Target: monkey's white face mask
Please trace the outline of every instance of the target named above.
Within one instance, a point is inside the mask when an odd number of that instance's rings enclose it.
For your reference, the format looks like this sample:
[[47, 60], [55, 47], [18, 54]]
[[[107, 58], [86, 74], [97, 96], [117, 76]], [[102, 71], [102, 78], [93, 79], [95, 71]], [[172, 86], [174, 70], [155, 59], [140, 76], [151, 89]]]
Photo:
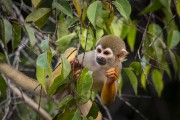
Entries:
[[103, 49], [101, 45], [98, 45], [95, 50], [95, 57], [96, 61], [98, 64], [104, 66], [102, 65], [111, 64], [113, 62], [115, 62], [115, 55], [114, 55], [112, 50], [109, 48], [107, 48]]

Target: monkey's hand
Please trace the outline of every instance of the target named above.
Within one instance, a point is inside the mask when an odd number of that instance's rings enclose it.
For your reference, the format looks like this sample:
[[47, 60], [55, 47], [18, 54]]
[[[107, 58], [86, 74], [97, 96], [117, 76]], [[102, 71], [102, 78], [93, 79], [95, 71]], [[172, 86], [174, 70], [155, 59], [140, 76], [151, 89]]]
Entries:
[[119, 74], [117, 69], [115, 68], [110, 68], [110, 69], [106, 71], [107, 80], [106, 81], [104, 84], [103, 88], [102, 89], [101, 97], [101, 101], [104, 105], [108, 105], [114, 102], [116, 94], [117, 94], [117, 83], [116, 81], [118, 80]]
[[106, 75], [107, 79], [106, 84], [111, 84], [115, 82], [113, 81], [116, 81], [118, 79], [119, 75], [118, 70], [115, 68], [110, 68], [110, 69], [106, 71]]
[[74, 79], [78, 79], [81, 73], [83, 66], [82, 68], [82, 64], [81, 64], [77, 61], [73, 60], [75, 61], [72, 61], [70, 62], [72, 71], [73, 71], [73, 75]]

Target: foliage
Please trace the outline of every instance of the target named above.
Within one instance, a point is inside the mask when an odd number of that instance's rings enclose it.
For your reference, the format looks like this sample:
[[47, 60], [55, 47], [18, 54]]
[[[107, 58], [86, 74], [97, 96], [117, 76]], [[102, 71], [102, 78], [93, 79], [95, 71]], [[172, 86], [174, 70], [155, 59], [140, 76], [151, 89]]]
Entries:
[[[127, 66], [122, 70], [122, 74], [126, 76], [130, 82], [135, 94], [138, 95], [138, 87], [142, 86], [145, 91], [146, 87], [149, 83], [153, 83], [154, 89], [159, 97], [161, 96], [164, 86], [164, 76], [168, 75], [169, 79], [176, 78], [180, 78], [179, 55], [176, 53], [179, 46], [180, 38], [179, 16], [180, 16], [180, 0], [177, 0], [176, 4], [172, 9], [173, 1], [169, 0], [152, 0], [147, 6], [143, 6], [142, 10], [133, 12], [134, 8], [139, 6], [134, 6], [133, 2], [126, 0], [100, 0], [102, 1], [90, 0], [86, 1], [82, 0], [59, 0], [55, 1], [45, 0], [32, 0], [32, 4], [24, 0], [19, 1], [9, 0], [2, 0], [0, 16], [0, 39], [5, 49], [9, 51], [9, 54], [15, 54], [18, 50], [23, 45], [28, 49], [24, 50], [29, 54], [32, 59], [36, 58], [36, 77], [44, 90], [51, 96], [61, 88], [61, 92], [68, 87], [73, 85], [73, 92], [69, 95], [63, 98], [59, 104], [58, 109], [62, 111], [57, 114], [53, 119], [71, 119], [75, 120], [82, 119], [88, 119], [95, 118], [98, 110], [97, 106], [93, 105], [90, 112], [86, 117], [82, 118], [80, 111], [77, 107], [70, 108], [77, 104], [82, 104], [91, 99], [92, 91], [91, 92], [92, 80], [92, 73], [86, 68], [84, 68], [78, 81], [73, 78], [70, 64], [65, 57], [61, 56], [62, 66], [61, 75], [56, 78], [47, 91], [45, 79], [52, 76], [54, 62], [59, 55], [58, 53], [63, 53], [67, 48], [71, 46], [80, 48], [81, 51], [88, 51], [94, 49], [96, 43], [98, 39], [107, 34], [113, 34], [123, 39], [127, 43], [127, 47], [130, 53], [128, 56], [136, 54], [136, 59], [134, 59], [127, 57], [129, 67]], [[6, 82], [0, 75], [0, 98], [6, 99]], [[28, 57], [20, 57], [19, 58], [23, 66], [31, 66], [33, 62], [30, 62]], [[123, 76], [119, 83], [119, 92], [123, 93]], [[0, 61], [6, 61], [5, 53], [0, 53]], [[28, 43], [23, 40], [28, 38]], [[163, 14], [162, 17], [159, 13]]]

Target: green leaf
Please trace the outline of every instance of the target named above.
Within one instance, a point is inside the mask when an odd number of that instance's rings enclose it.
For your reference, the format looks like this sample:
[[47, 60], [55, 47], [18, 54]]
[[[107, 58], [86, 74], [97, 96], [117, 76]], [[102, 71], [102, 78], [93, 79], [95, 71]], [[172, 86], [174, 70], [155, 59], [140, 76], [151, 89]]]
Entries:
[[115, 16], [113, 22], [111, 24], [110, 28], [111, 34], [112, 34], [119, 37], [123, 39], [126, 37], [128, 32], [129, 32], [127, 27], [126, 23], [123, 22], [122, 19], [120, 19]]
[[3, 77], [0, 75], [0, 97], [3, 96], [1, 97], [5, 98], [7, 94], [6, 93], [7, 86], [5, 81]]
[[157, 24], [150, 24], [148, 28], [148, 32], [153, 36], [151, 40], [151, 43], [155, 38], [156, 40], [153, 44], [153, 49], [155, 50], [155, 54], [158, 62], [162, 62], [163, 52], [163, 45], [164, 45], [162, 33], [157, 39], [157, 37], [161, 32], [162, 31], [161, 27]]
[[128, 76], [132, 86], [136, 95], [137, 95], [137, 88], [138, 82], [137, 78], [133, 72], [132, 72], [130, 68], [125, 68], [122, 70], [124, 70], [127, 76]]
[[59, 39], [64, 36], [68, 35], [69, 33], [68, 28], [67, 30], [68, 27], [65, 20], [64, 19], [64, 14], [62, 14], [59, 19], [57, 26], [57, 39]]
[[172, 51], [170, 50], [168, 50], [169, 52], [172, 63], [175, 73], [175, 77], [178, 69], [178, 65], [177, 62], [176, 57]]
[[96, 1], [92, 3], [91, 3], [87, 10], [87, 16], [92, 25], [95, 27], [96, 22], [97, 18], [101, 13], [102, 9], [102, 5], [100, 1]]
[[167, 46], [171, 49], [175, 47], [177, 44], [178, 46], [178, 44], [180, 41], [180, 32], [179, 31], [173, 30], [174, 31], [170, 31], [168, 35]]
[[[79, 20], [77, 17], [72, 17], [74, 18], [70, 18], [66, 20], [65, 21], [66, 26], [69, 27], [73, 25], [73, 24]], [[67, 29], [67, 28], [66, 27], [66, 29]]]
[[139, 14], [145, 14], [151, 12], [153, 12], [161, 8], [162, 6], [161, 2], [158, 0], [152, 0], [151, 3]]
[[99, 28], [97, 28], [96, 31], [96, 41], [100, 39], [102, 37], [104, 33], [103, 29]]
[[134, 72], [136, 75], [140, 75], [140, 74], [142, 71], [141, 64], [138, 62], [132, 62], [130, 65], [130, 67]]
[[146, 82], [147, 79], [146, 78], [148, 75], [151, 67], [150, 66], [146, 66], [144, 70], [144, 73], [141, 74], [141, 84], [144, 89], [146, 89], [146, 84], [147, 80]]
[[70, 64], [66, 58], [62, 55], [61, 57], [62, 61], [61, 59], [62, 63], [60, 64], [62, 64], [61, 75], [60, 75], [57, 77], [56, 77], [54, 81], [51, 85], [48, 92], [48, 95], [50, 95], [54, 93], [60, 85], [62, 85], [64, 81], [67, 77], [69, 74], [71, 70], [71, 68]]
[[64, 13], [65, 14], [71, 17], [73, 17], [72, 14], [72, 9], [69, 3], [65, 0], [60, 0], [58, 4], [58, 2], [54, 2], [52, 3], [52, 7], [57, 9]]
[[65, 109], [67, 105], [68, 106], [71, 106], [73, 101], [73, 96], [72, 95], [68, 95], [64, 97], [60, 102], [58, 106], [59, 109]]
[[2, 53], [0, 51], [0, 61], [5, 62], [6, 62], [6, 56]]
[[82, 105], [86, 103], [90, 100], [91, 96], [91, 91], [90, 90], [86, 92], [85, 92], [82, 94], [78, 94], [78, 96], [77, 100], [78, 104], [81, 104]]
[[7, 20], [6, 19], [2, 19], [0, 20], [1, 26], [1, 30], [2, 40], [4, 43], [5, 44], [6, 44], [11, 40], [12, 36], [12, 27], [11, 23]]
[[90, 116], [94, 118], [95, 119], [96, 119], [98, 115], [99, 109], [96, 103], [94, 101], [91, 107], [87, 116], [87, 117], [91, 117]]
[[129, 32], [128, 31], [127, 41], [130, 48], [132, 52], [134, 51], [134, 47], [136, 39], [137, 28], [135, 23], [131, 23], [131, 24], [128, 30]]
[[180, 16], [180, 0], [177, 0], [176, 8], [177, 10], [178, 15]]
[[162, 78], [162, 74], [159, 70], [155, 69], [152, 71], [152, 79], [153, 83], [155, 86], [155, 88], [158, 94], [158, 96], [161, 96], [162, 91], [164, 86]]
[[77, 109], [73, 109], [75, 110], [71, 110], [68, 115], [67, 120], [81, 120], [81, 114], [79, 110]]
[[131, 6], [128, 0], [115, 0], [117, 1], [113, 1], [113, 3], [117, 9], [120, 14], [127, 20], [129, 19], [131, 12]]
[[118, 92], [120, 96], [122, 94], [122, 90], [123, 84], [122, 76], [119, 76], [118, 83]]
[[12, 0], [1, 0], [1, 2], [5, 9], [7, 14], [10, 15], [11, 12], [13, 7], [13, 3]]
[[12, 46], [14, 50], [19, 44], [21, 40], [21, 26], [18, 24], [17, 23], [13, 23], [13, 24], [14, 38], [12, 42]]
[[36, 72], [36, 76], [39, 82], [42, 86], [45, 91], [46, 91], [46, 77], [47, 75], [50, 76], [52, 75], [51, 65], [52, 53], [45, 51], [47, 52], [45, 52], [38, 56], [37, 60], [36, 61], [36, 67], [37, 65]]
[[[79, 36], [81, 39], [81, 45], [83, 49], [87, 51], [91, 50], [91, 49], [93, 45], [94, 39], [94, 35], [92, 29], [88, 28], [90, 29], [82, 29], [82, 35], [79, 35]], [[86, 42], [87, 39], [87, 44]]]
[[69, 34], [65, 36], [62, 37], [56, 41], [56, 45], [58, 45], [59, 52], [60, 51], [65, 50], [68, 46], [72, 39], [72, 38], [76, 36], [76, 33], [72, 33], [70, 34]]
[[29, 24], [24, 24], [24, 27], [27, 34], [29, 38], [31, 46], [34, 46], [36, 41], [36, 40], [33, 29], [31, 28]]
[[32, 3], [33, 5], [36, 9], [40, 7], [39, 6], [46, 0], [32, 0]]
[[49, 51], [49, 40], [42, 40], [40, 46], [41, 49], [45, 51]]
[[79, 76], [77, 87], [77, 91], [80, 96], [86, 94], [89, 90], [90, 92], [93, 83], [92, 72], [88, 71], [88, 68], [84, 68], [81, 73], [80, 78]]
[[43, 25], [44, 26], [48, 19], [50, 15], [51, 11], [51, 9], [49, 8], [40, 8], [36, 10], [31, 13], [26, 17], [25, 21], [28, 22], [32, 22], [36, 24], [34, 25], [37, 25], [40, 29]]

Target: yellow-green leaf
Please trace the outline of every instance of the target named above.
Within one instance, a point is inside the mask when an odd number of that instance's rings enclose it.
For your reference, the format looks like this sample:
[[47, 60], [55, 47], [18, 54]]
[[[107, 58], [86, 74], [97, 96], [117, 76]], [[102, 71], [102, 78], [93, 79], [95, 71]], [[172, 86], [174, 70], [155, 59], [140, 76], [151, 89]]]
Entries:
[[40, 8], [36, 10], [31, 13], [26, 17], [25, 21], [28, 22], [32, 22], [36, 24], [34, 25], [37, 25], [40, 29], [43, 25], [44, 26], [48, 19], [50, 15], [51, 11], [51, 9], [49, 8]]
[[180, 0], [177, 0], [176, 8], [177, 10], [178, 15], [180, 16]]
[[155, 88], [158, 94], [158, 96], [161, 96], [162, 91], [164, 86], [162, 78], [162, 74], [159, 70], [155, 69], [152, 71], [152, 79], [153, 83], [155, 86]]
[[2, 37], [3, 38], [1, 38], [5, 45], [6, 44], [12, 39], [12, 27], [11, 23], [7, 20], [6, 19], [2, 19], [0, 20], [1, 32], [0, 30]]
[[34, 46], [36, 41], [36, 40], [33, 29], [31, 28], [29, 24], [24, 24], [24, 27], [27, 34], [29, 38], [31, 46]]
[[58, 4], [58, 2], [53, 2], [52, 4], [53, 8], [55, 8], [59, 10], [65, 14], [71, 17], [72, 17], [72, 9], [69, 3], [65, 0], [60, 0]]
[[130, 68], [125, 68], [122, 70], [124, 70], [130, 81], [136, 95], [137, 95], [137, 90], [138, 82], [137, 78], [133, 72], [132, 72]]
[[32, 3], [35, 8], [39, 8], [39, 6], [46, 0], [32, 0]]
[[87, 10], [87, 16], [92, 25], [95, 27], [96, 22], [97, 18], [101, 13], [102, 9], [102, 5], [100, 1], [96, 1], [92, 3], [91, 3]]
[[178, 46], [178, 44], [180, 41], [180, 32], [179, 31], [173, 30], [174, 31], [170, 31], [168, 35], [167, 46], [171, 49], [175, 47], [177, 44]]

